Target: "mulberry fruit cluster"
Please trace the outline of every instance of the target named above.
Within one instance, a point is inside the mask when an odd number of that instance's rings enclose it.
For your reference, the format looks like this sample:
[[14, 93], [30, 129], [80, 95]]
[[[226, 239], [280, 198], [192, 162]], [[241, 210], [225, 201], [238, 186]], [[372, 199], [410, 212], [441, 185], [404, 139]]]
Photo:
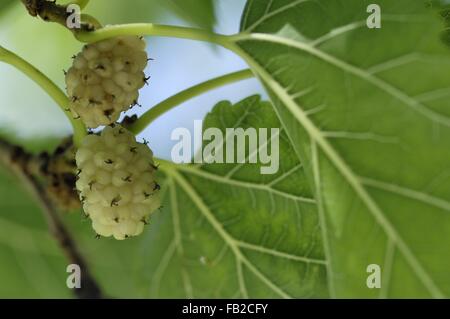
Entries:
[[69, 107], [74, 117], [79, 118], [90, 128], [95, 128], [102, 125], [108, 125], [118, 120], [121, 112], [136, 104], [139, 96], [138, 90], [143, 87], [146, 82], [144, 71], [148, 61], [145, 49], [146, 45], [144, 40], [136, 36], [122, 36], [101, 41], [84, 46], [83, 50], [74, 58], [73, 65], [66, 74], [66, 80], [67, 92], [70, 98], [70, 103]]
[[93, 134], [86, 136], [76, 154], [76, 163], [79, 170], [76, 185], [86, 215], [91, 218], [93, 227], [97, 234], [106, 237], [113, 236], [119, 240], [138, 235], [143, 231], [144, 225], [148, 223], [149, 215], [160, 207], [159, 186], [155, 180], [155, 166], [152, 152], [147, 145], [136, 142], [134, 135], [118, 124], [113, 127], [108, 126], [98, 135]]

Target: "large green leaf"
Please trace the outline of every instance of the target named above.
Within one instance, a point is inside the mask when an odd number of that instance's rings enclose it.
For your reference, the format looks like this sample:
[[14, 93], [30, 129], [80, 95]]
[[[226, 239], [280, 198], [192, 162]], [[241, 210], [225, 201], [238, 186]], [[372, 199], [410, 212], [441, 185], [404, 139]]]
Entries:
[[[382, 29], [366, 28], [367, 6], [373, 1], [353, 0], [272, 0], [249, 0], [242, 21], [243, 34], [237, 41], [245, 58], [263, 82], [272, 96], [276, 111], [313, 185], [320, 212], [327, 259], [330, 295], [340, 297], [441, 297], [450, 295], [450, 256], [448, 252], [450, 241], [450, 124], [448, 98], [450, 91], [450, 53], [438, 39], [443, 27], [436, 13], [426, 7], [422, 1], [400, 0], [380, 0], [376, 2], [382, 9]], [[366, 284], [368, 264], [379, 264], [382, 269], [382, 289], [369, 289]]]
[[[161, 165], [167, 177], [164, 183], [164, 210], [153, 218], [146, 238], [143, 242], [143, 261], [141, 273], [148, 274], [148, 296], [153, 297], [207, 298], [232, 297], [276, 298], [285, 297], [323, 297], [328, 295], [326, 285], [325, 266], [316, 207], [300, 163], [291, 148], [285, 132], [280, 132], [280, 171], [273, 175], [261, 175], [256, 164]], [[259, 97], [251, 97], [235, 105], [225, 102], [219, 103], [205, 119], [204, 128], [216, 127], [225, 132], [225, 128], [239, 127], [278, 128], [280, 124], [269, 103], [260, 101]]]

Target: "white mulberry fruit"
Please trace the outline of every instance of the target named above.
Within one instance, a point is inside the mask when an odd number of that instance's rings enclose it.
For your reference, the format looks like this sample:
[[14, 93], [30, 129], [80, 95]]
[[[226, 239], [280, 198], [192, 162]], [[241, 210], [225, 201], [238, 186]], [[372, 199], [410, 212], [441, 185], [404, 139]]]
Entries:
[[136, 104], [139, 96], [138, 90], [143, 87], [146, 82], [144, 71], [148, 61], [145, 49], [146, 45], [144, 40], [136, 36], [121, 36], [86, 45], [80, 53], [74, 57], [73, 65], [66, 74], [66, 80], [67, 92], [71, 100], [69, 107], [74, 117], [79, 118], [90, 128], [95, 128], [102, 125], [108, 125], [117, 121], [121, 112]]
[[76, 162], [79, 170], [76, 185], [86, 215], [91, 218], [93, 227], [97, 234], [106, 237], [113, 236], [119, 240], [138, 235], [143, 231], [144, 225], [148, 223], [149, 215], [160, 207], [159, 186], [155, 180], [155, 166], [152, 152], [147, 145], [136, 142], [134, 135], [121, 126], [117, 125], [113, 127], [108, 126], [98, 135], [90, 135], [86, 136], [76, 154]]

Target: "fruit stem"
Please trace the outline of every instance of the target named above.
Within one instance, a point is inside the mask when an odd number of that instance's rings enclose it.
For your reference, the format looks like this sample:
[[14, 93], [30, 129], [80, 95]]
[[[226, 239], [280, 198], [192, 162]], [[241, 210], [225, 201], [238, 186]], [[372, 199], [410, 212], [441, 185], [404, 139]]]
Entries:
[[161, 102], [146, 112], [134, 123], [129, 128], [130, 131], [137, 135], [141, 132], [156, 119], [168, 111], [190, 99], [191, 99], [209, 91], [222, 86], [250, 78], [254, 76], [250, 69], [246, 69], [218, 77], [199, 84], [180, 92]]
[[74, 33], [76, 38], [80, 41], [85, 42], [95, 42], [109, 38], [126, 35], [142, 35], [178, 38], [210, 42], [217, 44], [228, 48], [231, 42], [229, 38], [230, 36], [218, 34], [197, 28], [184, 27], [165, 25], [161, 25], [149, 23], [135, 23], [129, 24], [108, 26], [94, 31], [79, 31]]
[[59, 87], [40, 71], [28, 62], [14, 53], [0, 46], [0, 60], [13, 66], [22, 72], [42, 88], [59, 106], [69, 120], [73, 128], [74, 134], [74, 141], [75, 145], [79, 145], [80, 141], [86, 134], [86, 129], [83, 123], [79, 120], [75, 120], [67, 109], [69, 105], [69, 101], [67, 97]]

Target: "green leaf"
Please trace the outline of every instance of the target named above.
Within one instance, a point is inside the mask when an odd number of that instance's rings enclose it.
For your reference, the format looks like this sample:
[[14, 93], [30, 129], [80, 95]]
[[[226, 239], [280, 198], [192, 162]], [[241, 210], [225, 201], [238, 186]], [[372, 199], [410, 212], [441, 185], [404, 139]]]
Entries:
[[177, 16], [189, 23], [207, 29], [212, 29], [216, 21], [215, 17], [214, 0], [134, 0], [134, 2], [102, 0], [91, 1], [87, 8], [87, 12], [93, 15], [108, 24], [115, 23], [127, 23], [141, 21], [163, 22], [167, 23], [166, 17], [167, 13]]
[[163, 4], [174, 11], [177, 14], [188, 21], [202, 28], [209, 29], [213, 29], [214, 25], [216, 21], [214, 7], [214, 0], [165, 0]]
[[14, 2], [16, 1], [12, 0], [3, 0], [0, 4], [0, 15], [4, 12], [8, 10], [13, 4], [15, 4]]
[[[450, 239], [450, 164], [450, 111], [448, 107], [450, 58], [448, 50], [438, 39], [443, 27], [436, 13], [426, 8], [423, 1], [389, 0], [377, 1], [382, 11], [382, 29], [366, 28], [367, 7], [372, 1], [350, 0], [296, 0], [249, 0], [242, 20], [243, 35], [236, 38], [242, 55], [264, 83], [272, 97], [276, 111], [313, 186], [318, 204], [327, 258], [330, 295], [337, 297], [437, 297], [450, 296], [450, 257], [448, 250]], [[378, 264], [382, 270], [382, 289], [369, 289], [366, 284], [368, 264]]]
[[444, 31], [442, 35], [442, 39], [449, 47], [450, 45], [450, 5], [448, 1], [438, 0], [430, 0], [429, 6], [438, 10], [440, 15], [445, 23], [445, 27]]
[[66, 268], [68, 264], [56, 243], [48, 232], [46, 223], [40, 210], [18, 184], [16, 180], [8, 174], [1, 167], [0, 172], [0, 292], [0, 298], [70, 298], [73, 292], [66, 287]]
[[[149, 297], [190, 298], [250, 297], [254, 298], [327, 297], [325, 269], [318, 218], [316, 207], [300, 163], [292, 150], [285, 132], [280, 131], [280, 171], [273, 175], [260, 175], [258, 164], [238, 164], [178, 165], [163, 163], [161, 167], [168, 178], [163, 182], [164, 202], [163, 211], [155, 214], [143, 241], [142, 272], [148, 274], [147, 292]], [[251, 97], [235, 105], [225, 102], [219, 103], [205, 119], [204, 128], [217, 127], [225, 134], [225, 128], [279, 128], [280, 124], [269, 103], [260, 101], [259, 97]]]

